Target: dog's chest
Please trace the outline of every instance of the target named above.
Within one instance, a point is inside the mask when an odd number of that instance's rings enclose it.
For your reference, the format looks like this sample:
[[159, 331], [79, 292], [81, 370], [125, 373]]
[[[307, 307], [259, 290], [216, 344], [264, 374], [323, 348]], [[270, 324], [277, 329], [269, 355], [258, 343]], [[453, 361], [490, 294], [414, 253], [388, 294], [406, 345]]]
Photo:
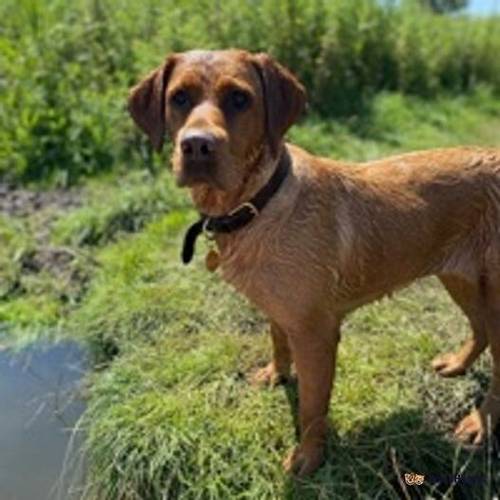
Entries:
[[274, 267], [279, 259], [280, 245], [275, 243], [267, 231], [251, 232], [236, 238], [227, 238], [221, 250], [221, 264], [220, 269], [222, 278], [252, 300], [255, 297], [269, 294], [272, 282], [280, 279]]
[[[226, 241], [222, 247], [220, 271], [222, 278], [250, 300], [255, 305], [266, 314], [274, 318], [282, 316], [296, 303], [304, 301], [304, 297], [297, 297], [297, 288], [295, 280], [298, 275], [295, 271], [296, 263], [289, 257], [291, 252], [287, 252], [286, 243], [277, 231], [264, 228], [257, 231], [248, 231], [245, 235]], [[301, 295], [306, 291], [306, 287], [301, 290]]]
[[317, 303], [318, 295], [324, 294], [324, 270], [316, 269], [314, 263], [297, 244], [297, 237], [289, 227], [269, 224], [256, 231], [250, 231], [222, 245], [220, 272], [223, 279], [234, 287], [269, 317], [283, 325], [287, 324], [293, 316], [309, 309], [311, 305]]

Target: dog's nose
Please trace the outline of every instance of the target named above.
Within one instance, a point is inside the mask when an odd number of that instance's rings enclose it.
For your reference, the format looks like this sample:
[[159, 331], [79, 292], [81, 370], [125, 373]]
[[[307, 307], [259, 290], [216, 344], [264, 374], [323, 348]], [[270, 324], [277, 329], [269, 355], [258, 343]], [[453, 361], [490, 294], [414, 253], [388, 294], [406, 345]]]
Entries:
[[214, 136], [210, 133], [198, 130], [193, 130], [191, 131], [187, 131], [182, 138], [180, 146], [182, 152], [185, 157], [194, 160], [207, 160], [211, 158], [215, 152], [216, 140]]

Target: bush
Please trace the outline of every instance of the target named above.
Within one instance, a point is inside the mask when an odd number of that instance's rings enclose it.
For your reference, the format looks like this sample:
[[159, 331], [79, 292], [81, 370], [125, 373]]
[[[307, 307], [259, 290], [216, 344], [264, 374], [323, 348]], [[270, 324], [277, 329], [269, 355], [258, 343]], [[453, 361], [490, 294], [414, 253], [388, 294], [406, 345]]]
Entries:
[[142, 135], [135, 129], [125, 111], [127, 89], [169, 52], [197, 48], [241, 47], [256, 51], [268, 51], [297, 73], [308, 89], [313, 110], [333, 116], [360, 114], [370, 105], [372, 95], [381, 90], [393, 90], [430, 97], [446, 92], [466, 92], [479, 84], [487, 84], [496, 92], [500, 92], [500, 17], [478, 18], [436, 15], [413, 0], [398, 2], [327, 0], [229, 0], [225, 2], [156, 0], [140, 3], [129, 0], [102, 0], [66, 2], [51, 0], [42, 5], [31, 1], [5, 0], [0, 7], [0, 14], [5, 21], [0, 38], [0, 46], [3, 56], [0, 66], [0, 117], [4, 126], [0, 139], [0, 177], [25, 181], [46, 179], [63, 184], [75, 183], [81, 176], [90, 175], [127, 163], [145, 165], [155, 172], [158, 160]]
[[[37, 180], [52, 179], [63, 185], [71, 184], [80, 177], [110, 168], [131, 150], [132, 136], [130, 124], [124, 118], [126, 91], [129, 82], [127, 75], [133, 73], [132, 56], [129, 44], [117, 23], [108, 23], [106, 13], [96, 8], [83, 15], [70, 7], [59, 10], [56, 2], [52, 2], [47, 10], [34, 3], [23, 2], [15, 16], [37, 19], [35, 24], [29, 24], [20, 31], [13, 25], [1, 42], [5, 56], [2, 66], [3, 79], [0, 83], [3, 104], [0, 115], [5, 126], [0, 139], [0, 174], [9, 179]], [[55, 21], [59, 14], [63, 15], [63, 21]]]

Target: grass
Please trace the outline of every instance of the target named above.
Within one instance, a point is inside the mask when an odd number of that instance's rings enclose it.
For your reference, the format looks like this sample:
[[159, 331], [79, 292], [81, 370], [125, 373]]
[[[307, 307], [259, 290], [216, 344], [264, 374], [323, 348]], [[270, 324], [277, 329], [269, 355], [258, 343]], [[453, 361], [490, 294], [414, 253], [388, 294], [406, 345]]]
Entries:
[[[55, 242], [79, 247], [101, 245], [114, 241], [120, 233], [132, 233], [141, 230], [148, 221], [160, 214], [186, 206], [186, 199], [180, 192], [173, 190], [173, 182], [169, 177], [162, 176], [160, 180], [154, 180], [149, 173], [138, 171], [123, 177], [111, 177], [109, 183], [100, 179], [88, 183], [87, 187], [90, 191], [88, 204], [58, 220], [54, 228], [53, 238]], [[110, 190], [113, 199], [110, 201]]]
[[[120, 177], [110, 176], [88, 184], [81, 190], [79, 207], [57, 211], [42, 242], [33, 215], [0, 219], [0, 260], [15, 263], [1, 283], [18, 279], [20, 287], [0, 298], [0, 323], [8, 323], [12, 343], [35, 331], [76, 338], [89, 345], [100, 368], [89, 374], [88, 406], [80, 424], [87, 434], [84, 449], [89, 469], [83, 496], [89, 499], [224, 498], [314, 499], [319, 498], [404, 498], [399, 480], [404, 472], [424, 473], [428, 478], [423, 486], [406, 487], [408, 495], [424, 498], [491, 498], [500, 481], [497, 454], [487, 448], [475, 452], [457, 447], [449, 438], [449, 432], [483, 392], [489, 368], [488, 356], [484, 356], [467, 376], [443, 382], [428, 367], [433, 355], [457, 346], [468, 334], [467, 323], [435, 280], [425, 280], [400, 293], [357, 311], [346, 323], [340, 349], [337, 379], [330, 413], [333, 424], [326, 465], [308, 480], [296, 482], [282, 472], [281, 459], [297, 441], [294, 427], [297, 399], [295, 386], [259, 390], [248, 383], [248, 375], [269, 359], [270, 347], [264, 319], [216, 276], [203, 269], [205, 249], [201, 241], [195, 261], [188, 269], [180, 263], [179, 254], [183, 231], [195, 217], [184, 195], [173, 187], [167, 173], [157, 177], [135, 172]], [[327, 120], [313, 115], [290, 131], [290, 139], [315, 153], [359, 161], [409, 149], [465, 143], [500, 145], [500, 107], [485, 87], [469, 97], [442, 98], [431, 102], [398, 94], [379, 94], [367, 114], [344, 121]], [[75, 254], [63, 276], [71, 276], [74, 269], [85, 276], [72, 295], [60, 296], [61, 270], [52, 268], [30, 273], [14, 265], [21, 257], [46, 246], [67, 248]], [[459, 473], [463, 479], [456, 484], [451, 480]]]
[[500, 124], [499, 109], [500, 105], [498, 100], [487, 87], [481, 87], [471, 96], [462, 95], [454, 98], [442, 97], [432, 100], [413, 98], [400, 94], [380, 93], [364, 113], [342, 121], [326, 120], [314, 115], [303, 123], [291, 129], [290, 140], [317, 154], [359, 161], [366, 161], [399, 151], [422, 149], [437, 145], [443, 147], [471, 143], [482, 145], [498, 144]]
[[[487, 483], [488, 464], [487, 453], [458, 450], [444, 434], [473, 401], [473, 395], [481, 389], [475, 379], [476, 374], [444, 385], [429, 372], [429, 361], [444, 345], [456, 343], [466, 335], [466, 326], [450, 302], [431, 281], [417, 286], [389, 301], [365, 308], [353, 316], [346, 326], [340, 354], [336, 389], [331, 408], [334, 432], [329, 443], [328, 462], [312, 479], [295, 483], [281, 471], [281, 457], [295, 444], [294, 417], [297, 397], [295, 388], [257, 389], [248, 383], [247, 375], [268, 359], [269, 345], [263, 324], [249, 330], [236, 319], [215, 326], [211, 321], [200, 331], [176, 331], [176, 323], [163, 334], [152, 343], [134, 343], [93, 386], [85, 421], [89, 431], [86, 447], [93, 481], [88, 495], [94, 498], [398, 498], [397, 474], [410, 471], [452, 477], [467, 463], [463, 476], [481, 475], [482, 481], [471, 488], [461, 485], [454, 487], [468, 498], [480, 497]], [[206, 294], [221, 294], [219, 284], [209, 283], [193, 297], [203, 312]], [[234, 310], [224, 300], [210, 303], [216, 313], [231, 318]], [[442, 493], [454, 484], [427, 485], [419, 493]]]
[[59, 203], [45, 203], [42, 191], [40, 207], [35, 208], [26, 203], [26, 213], [21, 215], [0, 215], [0, 322], [10, 334], [13, 342], [19, 344], [20, 340], [31, 341], [38, 336], [46, 337], [48, 332], [55, 338], [60, 337], [63, 319], [79, 305], [93, 276], [102, 265], [97, 252], [108, 244], [125, 239], [126, 235], [140, 230], [150, 221], [167, 212], [186, 208], [186, 195], [173, 189], [173, 181], [166, 174], [155, 178], [148, 172], [134, 171], [122, 176], [102, 176], [87, 182], [85, 188], [65, 197], [75, 198], [75, 203], [69, 208]]

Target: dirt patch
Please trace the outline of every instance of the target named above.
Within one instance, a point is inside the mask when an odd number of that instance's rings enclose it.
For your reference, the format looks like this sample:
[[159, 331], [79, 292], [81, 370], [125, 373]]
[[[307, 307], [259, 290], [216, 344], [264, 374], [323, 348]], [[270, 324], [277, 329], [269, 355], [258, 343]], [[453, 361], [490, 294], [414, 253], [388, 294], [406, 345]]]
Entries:
[[76, 208], [81, 206], [82, 196], [81, 190], [75, 189], [68, 190], [58, 189], [47, 191], [37, 191], [25, 189], [19, 189], [7, 184], [0, 184], [0, 212], [9, 216], [16, 217], [26, 217], [49, 207], [55, 209], [59, 210]]
[[[80, 189], [57, 189], [45, 191], [38, 191], [22, 188], [0, 183], [0, 214], [12, 219], [21, 221], [25, 231], [31, 235], [34, 244], [18, 255], [13, 263], [18, 270], [15, 277], [1, 298], [5, 299], [11, 296], [28, 292], [23, 284], [23, 277], [37, 275], [43, 273], [49, 275], [55, 287], [65, 294], [64, 290], [71, 289], [71, 295], [79, 296], [85, 288], [88, 280], [88, 274], [82, 271], [82, 267], [87, 267], [88, 260], [77, 251], [69, 247], [55, 246], [51, 243], [51, 232], [54, 222], [69, 211], [82, 206], [84, 199], [84, 192]], [[78, 265], [83, 260], [85, 265]]]

